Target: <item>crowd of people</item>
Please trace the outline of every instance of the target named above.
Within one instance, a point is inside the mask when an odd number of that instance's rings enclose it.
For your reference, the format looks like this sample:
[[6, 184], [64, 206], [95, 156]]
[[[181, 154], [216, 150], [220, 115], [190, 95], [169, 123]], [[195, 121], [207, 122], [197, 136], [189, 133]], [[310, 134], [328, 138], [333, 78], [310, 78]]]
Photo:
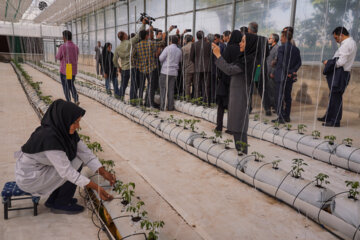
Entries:
[[[123, 99], [130, 80], [130, 100], [137, 100], [136, 104], [143, 104], [148, 107], [157, 108], [163, 111], [174, 111], [174, 101], [177, 96], [188, 100], [195, 98], [209, 106], [216, 103], [217, 107], [217, 131], [222, 131], [224, 111], [228, 109], [228, 132], [234, 135], [234, 141], [247, 143], [248, 116], [252, 110], [252, 96], [255, 88], [262, 99], [262, 106], [267, 116], [276, 113], [277, 117], [271, 122], [286, 123], [291, 122], [292, 88], [297, 79], [297, 73], [302, 64], [300, 51], [293, 40], [294, 28], [290, 26], [284, 27], [280, 34], [274, 33], [267, 37], [258, 35], [258, 24], [254, 22], [233, 31], [224, 31], [222, 35], [218, 34], [210, 34], [206, 35], [201, 30], [196, 32], [196, 42], [193, 35], [187, 30], [180, 34], [180, 30], [173, 25], [165, 33], [158, 29], [154, 29], [151, 25], [147, 28], [148, 20], [144, 18], [138, 33], [129, 35], [121, 30], [117, 35], [120, 43], [114, 51], [111, 43], [105, 43], [102, 48], [100, 41], [95, 48], [96, 72], [104, 76], [107, 93], [112, 94], [109, 83], [113, 84], [115, 98]], [[337, 27], [332, 34], [340, 46], [333, 59], [324, 62], [330, 90], [330, 97], [328, 109], [324, 117], [318, 118], [326, 126], [339, 127], [340, 123], [342, 110], [342, 96], [350, 78], [350, 71], [356, 55], [356, 44], [344, 27]], [[69, 46], [74, 53], [67, 55], [66, 60], [61, 65], [61, 78], [63, 82], [65, 96], [68, 102], [72, 91], [75, 102], [79, 102], [73, 82], [75, 78], [78, 49], [71, 41], [71, 35], [70, 31], [64, 31], [65, 46]], [[72, 63], [74, 77], [65, 79], [65, 63]], [[155, 103], [154, 98], [156, 91], [160, 96], [160, 105]], [[62, 55], [65, 51], [60, 47], [57, 59], [65, 59]], [[119, 88], [117, 79], [121, 74], [121, 83]], [[176, 34], [169, 34], [176, 28]], [[342, 72], [337, 71], [342, 68]]]

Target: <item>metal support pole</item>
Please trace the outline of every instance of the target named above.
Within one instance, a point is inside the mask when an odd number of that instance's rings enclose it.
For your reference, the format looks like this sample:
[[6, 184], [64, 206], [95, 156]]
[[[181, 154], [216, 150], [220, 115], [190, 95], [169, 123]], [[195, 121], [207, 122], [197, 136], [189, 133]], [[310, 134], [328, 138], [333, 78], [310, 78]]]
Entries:
[[297, 0], [292, 0], [291, 14], [290, 25], [290, 26], [294, 27], [295, 21], [296, 12], [296, 8]]
[[129, 24], [130, 20], [129, 14], [130, 14], [129, 4], [129, 0], [127, 0], [127, 21], [128, 35], [130, 35], [130, 28]]
[[233, 8], [232, 15], [232, 25], [231, 29], [233, 32], [235, 28], [236, 12], [236, 0], [233, 0], [232, 4]]
[[114, 16], [115, 32], [115, 43], [114, 41], [115, 45], [115, 49], [117, 46], [117, 35], [118, 29], [116, 19], [117, 19], [116, 8], [116, 3], [113, 4]]
[[76, 45], [78, 45], [78, 30], [77, 23], [76, 19], [74, 20], [75, 24], [75, 29], [77, 37], [76, 38]]
[[165, 2], [165, 30], [169, 29], [168, 28], [168, 18], [167, 20], [168, 16], [168, 0], [164, 0]]
[[98, 30], [97, 21], [97, 14], [98, 13], [94, 12], [95, 22], [95, 43], [97, 44], [98, 40], [97, 33], [98, 35], [97, 28]]
[[103, 25], [104, 33], [104, 40], [105, 44], [107, 39], [106, 38], [106, 27], [105, 29], [106, 21], [106, 9], [104, 8], [103, 7], [104, 11], [104, 27]]
[[196, 26], [195, 28], [196, 24], [195, 26], [196, 22], [196, 0], [193, 0], [193, 24], [192, 31], [195, 38], [195, 34]]
[[[87, 19], [88, 29], [87, 27], [88, 31], [87, 30], [88, 37], [88, 47], [87, 54], [90, 55], [90, 14], [88, 14]], [[90, 59], [90, 56], [89, 57]]]

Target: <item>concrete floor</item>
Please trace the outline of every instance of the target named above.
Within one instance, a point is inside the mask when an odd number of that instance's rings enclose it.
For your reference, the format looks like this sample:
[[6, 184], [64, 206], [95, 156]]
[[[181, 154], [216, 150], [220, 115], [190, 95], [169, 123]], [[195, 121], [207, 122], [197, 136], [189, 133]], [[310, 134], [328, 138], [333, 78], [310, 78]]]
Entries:
[[[163, 198], [203, 239], [333, 239], [333, 237], [312, 221], [288, 207], [244, 184], [193, 156], [185, 152], [173, 144], [159, 138], [142, 127], [134, 123], [96, 102], [84, 96], [80, 96], [81, 106], [87, 110], [83, 123], [83, 128], [102, 143], [107, 145], [118, 157], [114, 159], [118, 167], [124, 160]], [[168, 210], [161, 208], [154, 209], [149, 207], [150, 216], [163, 219], [166, 223], [165, 227], [161, 234], [162, 239], [169, 239], [164, 235], [173, 236], [176, 232], [177, 240], [183, 235], [184, 230], [176, 225], [169, 218]], [[23, 66], [35, 80], [43, 82], [42, 90], [45, 94], [63, 98], [63, 94], [60, 84], [28, 66]], [[266, 145], [270, 152], [278, 152], [274, 145], [257, 140], [250, 140], [251, 145]], [[210, 131], [213, 125], [203, 122], [201, 127]], [[116, 167], [116, 172], [121, 180], [126, 181], [119, 172], [121, 168]], [[289, 155], [292, 151], [283, 150]]]

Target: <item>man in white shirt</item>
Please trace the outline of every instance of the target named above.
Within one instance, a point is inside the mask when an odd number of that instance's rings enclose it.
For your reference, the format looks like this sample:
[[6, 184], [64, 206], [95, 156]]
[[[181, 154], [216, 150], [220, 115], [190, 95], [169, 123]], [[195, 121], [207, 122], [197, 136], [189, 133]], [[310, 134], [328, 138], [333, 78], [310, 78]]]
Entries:
[[322, 125], [332, 127], [340, 127], [340, 123], [342, 116], [342, 96], [350, 79], [350, 74], [351, 68], [355, 60], [357, 50], [357, 46], [355, 41], [349, 35], [349, 33], [345, 27], [338, 27], [333, 31], [333, 35], [336, 42], [340, 44], [340, 46], [334, 55], [333, 59], [329, 60], [326, 60], [323, 62], [325, 66], [324, 74], [327, 75], [328, 84], [330, 91], [330, 98], [327, 111], [324, 117], [318, 118], [318, 120], [324, 122]]

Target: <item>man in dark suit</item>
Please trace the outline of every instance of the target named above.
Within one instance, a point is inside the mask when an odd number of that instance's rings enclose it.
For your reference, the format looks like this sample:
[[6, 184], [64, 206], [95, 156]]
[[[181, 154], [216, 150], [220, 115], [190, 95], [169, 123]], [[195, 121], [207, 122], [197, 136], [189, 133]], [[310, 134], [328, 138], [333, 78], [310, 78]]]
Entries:
[[278, 48], [278, 56], [276, 68], [275, 73], [275, 78], [277, 93], [277, 112], [278, 118], [271, 121], [281, 123], [290, 122], [291, 103], [292, 101], [291, 95], [293, 83], [297, 81], [297, 72], [302, 64], [300, 53], [299, 49], [291, 43], [293, 36], [292, 31], [282, 31], [281, 37], [281, 41], [282, 45]]
[[194, 93], [195, 98], [202, 97], [204, 102], [209, 103], [210, 101], [210, 77], [211, 63], [210, 58], [212, 54], [211, 49], [211, 44], [204, 39], [204, 32], [199, 30], [196, 34], [198, 41], [194, 43], [191, 47], [190, 56], [190, 60], [194, 63], [195, 71], [195, 95]]

